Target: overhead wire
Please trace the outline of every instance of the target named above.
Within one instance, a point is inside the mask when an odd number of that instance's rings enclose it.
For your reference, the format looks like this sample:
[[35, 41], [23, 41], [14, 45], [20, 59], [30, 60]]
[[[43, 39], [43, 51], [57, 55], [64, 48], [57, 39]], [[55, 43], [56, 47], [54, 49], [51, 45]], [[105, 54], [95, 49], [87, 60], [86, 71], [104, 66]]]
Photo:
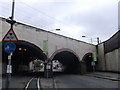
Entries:
[[[26, 3], [21, 1], [21, 2], [19, 2], [19, 4], [20, 6], [16, 6], [16, 9], [15, 10], [18, 10], [18, 12], [16, 14], [17, 16], [15, 16], [17, 19], [18, 20], [23, 22], [26, 21], [25, 23], [33, 24], [32, 23], [28, 23], [33, 20], [30, 20], [31, 19], [31, 16], [27, 16], [27, 14], [24, 13], [24, 10], [19, 7], [28, 8], [28, 7], [34, 10], [34, 12], [39, 13], [44, 16], [43, 17], [51, 19], [51, 20], [46, 20], [44, 21], [45, 23], [44, 25], [46, 25], [46, 27], [49, 26], [51, 23], [50, 21], [56, 22], [59, 23], [59, 26], [62, 26], [63, 25], [63, 26], [67, 26], [68, 28], [72, 28], [74, 30], [75, 28], [72, 27], [72, 25], [69, 24], [69, 25], [66, 23], [62, 21], [59, 20], [45, 13], [43, 11], [41, 11], [35, 8], [34, 8], [31, 6], [25, 3]], [[38, 26], [44, 28], [44, 26], [39, 26], [40, 23], [36, 23], [34, 25], [36, 25]], [[40, 20], [45, 18], [41, 18], [41, 16], [38, 16], [39, 18], [37, 18], [37, 20]], [[69, 34], [68, 36], [70, 36], [69, 32], [67, 32], [67, 34]], [[66, 33], [65, 31], [61, 31]], [[31, 15], [31, 13], [28, 14]], [[21, 19], [24, 18], [24, 20]], [[24, 7], [23, 5], [25, 5]], [[7, 7], [6, 9], [8, 9]], [[29, 22], [26, 22], [29, 21]], [[33, 12], [32, 13], [33, 14]], [[46, 23], [46, 22], [48, 22]], [[20, 4], [21, 4], [21, 5]], [[4, 5], [3, 5], [4, 6]], [[29, 11], [30, 11], [30, 10]], [[35, 22], [36, 22], [36, 21]], [[42, 22], [43, 23], [43, 22]], [[46, 30], [46, 29], [45, 29]]]
[[[29, 20], [28, 20], [29, 22], [32, 21], [33, 22], [33, 20], [30, 19], [34, 19], [35, 20], [33, 16], [33, 13], [35, 13], [36, 16], [36, 13], [38, 13], [38, 11], [35, 10], [34, 11], [32, 10], [33, 12], [27, 12], [27, 14], [24, 13], [24, 10], [22, 10], [21, 8], [18, 8], [18, 6], [15, 8], [18, 9], [19, 12], [18, 11], [16, 15], [18, 15], [18, 16], [21, 15], [21, 14], [18, 14], [20, 11], [22, 14], [24, 14], [25, 17], [27, 17]], [[23, 4], [19, 3], [20, 7], [22, 6], [25, 9], [27, 10], [28, 9], [28, 6], [26, 7], [26, 5], [24, 4], [25, 6], [23, 6]], [[39, 18], [37, 18], [37, 20], [41, 19], [42, 20], [43, 18], [41, 16], [38, 16]], [[45, 15], [42, 14], [41, 15], [43, 15], [44, 18], [46, 18]], [[45, 22], [49, 22], [50, 20], [47, 21]], [[27, 16], [27, 14], [31, 16]], [[39, 23], [36, 23], [36, 24], [39, 24]], [[26, 18], [23, 18], [26, 19]], [[30, 11], [30, 9], [29, 10]], [[46, 24], [47, 25], [47, 23]], [[21, 5], [20, 4], [21, 4]], [[17, 17], [17, 16], [16, 16]], [[23, 21], [23, 20], [22, 21]], [[27, 20], [26, 20], [27, 21]], [[42, 23], [43, 23], [43, 22]], [[37, 26], [38, 26], [38, 25]]]
[[[5, 3], [5, 4], [0, 3], [1, 11], [1, 15], [0, 16], [2, 17], [6, 17], [8, 18], [11, 13], [10, 10], [12, 9], [9, 8], [10, 4], [9, 3]], [[16, 10], [17, 9], [19, 11], [16, 13], [15, 13], [16, 15], [15, 16], [16, 18], [14, 19], [18, 18], [16, 19], [22, 21], [22, 18], [26, 18], [23, 20], [28, 21], [30, 21], [28, 20], [32, 17], [26, 15], [23, 10], [19, 8], [17, 8], [16, 7], [15, 11], [16, 12]], [[6, 6], [7, 6], [7, 7], [6, 8]], [[7, 15], [8, 15], [9, 16], [7, 16]]]
[[[42, 15], [44, 15], [42, 16], [47, 18], [48, 16], [48, 18], [53, 20], [57, 22], [59, 22], [59, 24], [62, 24], [70, 27], [74, 29], [75, 28], [71, 27], [73, 25], [67, 25], [66, 23], [59, 20], [51, 16], [50, 16], [47, 14], [35, 8], [34, 8], [31, 6], [21, 1], [20, 3], [21, 3], [29, 7], [35, 11], [41, 14]], [[19, 8], [16, 9], [19, 9], [19, 12], [16, 12], [20, 14], [15, 14], [17, 15], [21, 15], [19, 16], [15, 16], [21, 18], [22, 17], [21, 14], [27, 18], [29, 18], [29, 22], [31, 17], [26, 15], [24, 14], [26, 13], [22, 13], [25, 11]], [[38, 16], [38, 17], [42, 18], [39, 16]], [[7, 7], [6, 9], [8, 9]], [[47, 22], [49, 21], [45, 21]], [[10, 4], [9, 3], [9, 5], [10, 5]], [[20, 12], [20, 11], [21, 11], [22, 12]], [[47, 24], [48, 23], [46, 23], [46, 24]]]
[[[5, 16], [8, 15], [9, 18], [9, 15], [12, 13], [10, 11], [11, 9], [9, 7], [6, 7], [6, 6], [10, 6], [10, 4], [9, 3], [5, 3], [5, 4], [0, 3], [0, 7], [1, 7], [1, 16], [3, 16], [3, 17]], [[19, 14], [22, 14], [18, 12]], [[5, 15], [5, 14], [7, 14]], [[8, 15], [8, 14], [10, 14]], [[19, 18], [20, 18], [20, 17]]]
[[55, 21], [60, 23], [61, 24], [66, 25], [64, 26], [69, 26], [69, 28], [71, 28], [76, 29], [72, 27], [73, 25], [66, 23], [55, 18], [45, 13], [44, 12], [32, 7], [32, 6], [29, 5], [23, 2], [22, 3], [24, 4], [36, 11], [40, 13], [41, 14], [45, 15], [47, 17], [51, 18], [52, 20], [56, 20]]

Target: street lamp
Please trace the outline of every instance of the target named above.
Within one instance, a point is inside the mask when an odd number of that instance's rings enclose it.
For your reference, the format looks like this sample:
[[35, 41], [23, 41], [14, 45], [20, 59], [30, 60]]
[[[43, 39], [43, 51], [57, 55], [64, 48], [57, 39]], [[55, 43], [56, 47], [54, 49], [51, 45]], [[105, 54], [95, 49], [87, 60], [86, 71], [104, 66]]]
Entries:
[[97, 42], [99, 45], [100, 41], [99, 37], [97, 37], [97, 38]]
[[[95, 72], [95, 62], [94, 59], [91, 63], [91, 64], [93, 68], [93, 72]], [[97, 44], [101, 43], [100, 42], [100, 41], [99, 37], [95, 37], [97, 38], [91, 38], [91, 44], [93, 40], [93, 39], [97, 39]], [[98, 55], [98, 47], [96, 47], [97, 53]], [[82, 36], [84, 38], [87, 36]], [[86, 37], [89, 38], [91, 37]]]
[[[60, 31], [60, 29], [55, 29], [56, 31]], [[55, 30], [50, 30], [53, 31]]]
[[[46, 70], [47, 79], [48, 77], [48, 71], [49, 67], [48, 64], [50, 63], [49, 59], [50, 61], [48, 51], [48, 37], [49, 39], [48, 35], [48, 31], [47, 34], [47, 41], [46, 39], [47, 43], [47, 53], [46, 51], [47, 58], [46, 62], [47, 62], [45, 66], [45, 67], [47, 71]], [[52, 31], [60, 31], [60, 29], [55, 29], [53, 30], [49, 30]]]
[[86, 38], [90, 38], [91, 42], [92, 45], [92, 38], [84, 36], [81, 37]]
[[[93, 38], [85, 36], [81, 36], [84, 38], [90, 38], [91, 40], [91, 45], [93, 41], [93, 39]], [[94, 39], [97, 39], [97, 44], [101, 43], [100, 42], [100, 41], [99, 37], [95, 38]]]
[[[46, 53], [47, 57], [49, 57], [48, 52], [48, 31], [47, 34], [47, 52]], [[52, 29], [54, 30], [49, 30], [52, 31], [60, 31], [60, 29]]]

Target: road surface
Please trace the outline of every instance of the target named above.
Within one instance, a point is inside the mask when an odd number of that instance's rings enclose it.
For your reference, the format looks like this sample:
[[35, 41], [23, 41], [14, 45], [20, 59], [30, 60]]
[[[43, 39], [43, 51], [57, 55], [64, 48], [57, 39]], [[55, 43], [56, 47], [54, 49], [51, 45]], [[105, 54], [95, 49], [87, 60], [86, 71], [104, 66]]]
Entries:
[[[88, 88], [86, 89], [91, 88], [106, 88], [105, 90], [110, 90], [108, 89], [107, 88], [118, 88], [118, 81], [114, 81], [106, 79], [98, 78], [92, 76], [80, 75], [63, 74], [54, 75], [56, 76], [52, 79], [53, 78], [48, 78], [40, 77], [40, 74], [39, 76], [34, 78], [32, 83], [28, 84], [28, 82], [32, 79], [35, 74], [31, 76], [13, 76], [11, 80], [10, 88], [21, 90], [23, 90], [26, 86], [27, 84], [28, 86], [28, 88], [36, 88], [36, 85], [41, 86], [38, 88], [43, 88], [42, 90], [44, 90], [44, 88], [55, 88], [54, 90], [58, 90], [56, 89], [60, 90], [58, 89], [60, 88], [85, 88], [83, 89]], [[3, 77], [3, 88], [5, 88], [5, 80]], [[116, 89], [111, 89], [114, 90]]]
[[114, 81], [100, 78], [93, 77], [89, 76], [81, 75], [58, 75], [54, 77], [55, 87], [56, 88], [118, 88], [118, 81]]
[[[14, 89], [18, 90], [16, 89], [20, 90], [23, 90], [27, 84], [28, 82], [32, 77], [33, 76], [22, 76], [18, 75], [16, 76], [12, 76], [10, 80], [10, 84], [9, 88]], [[3, 77], [2, 80], [2, 88], [6, 88], [6, 78]]]

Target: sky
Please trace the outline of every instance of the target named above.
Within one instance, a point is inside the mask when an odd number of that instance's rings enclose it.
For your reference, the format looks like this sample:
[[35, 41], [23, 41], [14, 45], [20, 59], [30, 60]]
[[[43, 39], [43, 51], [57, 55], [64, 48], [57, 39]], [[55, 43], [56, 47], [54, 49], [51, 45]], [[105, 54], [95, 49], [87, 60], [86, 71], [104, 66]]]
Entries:
[[[15, 10], [14, 19], [18, 22], [20, 22], [26, 24], [43, 29], [56, 33], [69, 37], [86, 42], [91, 43], [91, 37], [92, 39], [92, 43], [95, 44], [98, 36], [102, 42], [108, 39], [118, 31], [118, 4], [119, 0], [15, 0]], [[0, 17], [2, 17], [7, 18], [11, 16], [11, 12], [12, 0], [0, 0]], [[60, 29], [60, 31], [55, 31], [55, 29]], [[87, 36], [85, 38], [81, 37], [83, 36]]]

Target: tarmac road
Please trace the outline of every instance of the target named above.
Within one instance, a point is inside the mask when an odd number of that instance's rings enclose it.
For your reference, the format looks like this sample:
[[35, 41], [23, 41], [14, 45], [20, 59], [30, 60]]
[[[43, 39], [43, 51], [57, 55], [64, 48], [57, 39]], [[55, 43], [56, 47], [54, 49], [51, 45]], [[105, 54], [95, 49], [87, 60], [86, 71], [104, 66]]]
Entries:
[[81, 75], [69, 75], [65, 74], [67, 75], [62, 74], [64, 75], [59, 75], [54, 77], [55, 87], [55, 88], [59, 88], [57, 89], [62, 88], [118, 88], [118, 81], [114, 81], [106, 79], [99, 78], [87, 76]]
[[[15, 75], [17, 76], [12, 76], [10, 80], [10, 84], [9, 88], [12, 90], [12, 89], [17, 90], [18, 89], [19, 90], [23, 90], [27, 84], [28, 82], [32, 77], [33, 76], [27, 76]], [[6, 78], [2, 78], [2, 88], [5, 89], [6, 87]]]
[[[60, 89], [61, 90], [61, 88], [69, 88], [67, 89], [73, 88], [71, 89], [80, 88], [84, 88], [85, 90], [87, 89], [91, 89], [93, 90], [94, 87], [94, 90], [96, 90], [96, 88], [102, 88], [102, 90], [104, 89], [105, 90], [111, 90], [112, 87], [112, 90], [117, 90], [113, 88], [118, 88], [118, 81], [111, 80], [107, 79], [99, 78], [91, 76], [84, 75], [80, 75], [64, 74], [57, 74], [59, 75], [55, 75], [54, 78], [46, 78], [42, 77], [38, 79], [40, 79], [40, 83], [39, 85], [41, 89], [42, 87], [42, 90], [46, 89], [47, 87], [48, 89], [49, 90], [50, 88], [52, 89], [53, 87], [53, 90], [56, 90], [60, 88]], [[24, 90], [25, 87], [32, 77], [33, 79], [33, 76], [22, 76], [16, 75], [18, 76], [13, 76], [11, 79], [10, 88], [12, 88], [16, 90], [18, 89], [19, 90]], [[33, 85], [29, 87], [32, 88], [34, 88], [35, 85], [32, 84], [36, 84], [36, 80], [37, 82], [38, 80], [36, 77], [34, 80], [35, 81], [34, 83], [30, 83]], [[2, 78], [3, 82], [2, 83], [4, 89], [5, 87], [5, 78]]]

